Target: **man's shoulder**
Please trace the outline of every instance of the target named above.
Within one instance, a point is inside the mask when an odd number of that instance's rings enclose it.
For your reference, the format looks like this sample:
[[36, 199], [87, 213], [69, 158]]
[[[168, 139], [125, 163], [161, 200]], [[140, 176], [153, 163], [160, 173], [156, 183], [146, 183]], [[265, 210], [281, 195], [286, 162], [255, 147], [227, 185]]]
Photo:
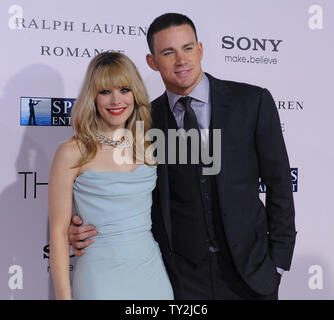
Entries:
[[151, 104], [152, 108], [156, 108], [157, 107], [166, 105], [167, 102], [168, 104], [168, 100], [166, 92], [164, 92], [164, 93], [152, 101]]
[[156, 123], [156, 117], [160, 117], [161, 113], [162, 115], [162, 110], [165, 110], [165, 108], [168, 108], [169, 104], [167, 94], [165, 91], [164, 93], [155, 99], [151, 102], [151, 115], [154, 123], [155, 121]]
[[259, 93], [263, 91], [263, 88], [257, 85], [252, 84], [244, 82], [239, 82], [231, 80], [220, 79], [216, 78], [211, 75], [206, 73], [209, 79], [211, 86], [212, 84], [215, 88], [229, 90], [233, 93], [236, 91], [241, 92], [239, 91], [246, 92], [254, 92]]

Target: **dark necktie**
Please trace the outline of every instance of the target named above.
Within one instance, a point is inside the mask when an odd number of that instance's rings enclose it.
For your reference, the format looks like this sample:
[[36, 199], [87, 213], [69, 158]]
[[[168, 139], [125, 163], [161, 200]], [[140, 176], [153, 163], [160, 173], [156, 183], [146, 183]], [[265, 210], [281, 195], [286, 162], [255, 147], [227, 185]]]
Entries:
[[192, 98], [188, 96], [184, 97], [183, 97], [178, 100], [183, 106], [185, 109], [184, 119], [183, 122], [184, 128], [187, 132], [190, 129], [194, 128], [198, 130], [199, 130], [196, 114], [195, 113], [191, 106], [191, 104]]
[[189, 152], [196, 156], [194, 157], [199, 157], [200, 153], [200, 147], [201, 135], [198, 124], [196, 115], [194, 111], [191, 106], [191, 104], [192, 98], [188, 96], [184, 97], [183, 97], [178, 100], [184, 107], [185, 108], [185, 112], [183, 120], [184, 129], [187, 131], [191, 129], [196, 129], [198, 133], [199, 140], [198, 141], [198, 146], [194, 148], [191, 147], [191, 143], [189, 139], [187, 139], [187, 147], [189, 148]]

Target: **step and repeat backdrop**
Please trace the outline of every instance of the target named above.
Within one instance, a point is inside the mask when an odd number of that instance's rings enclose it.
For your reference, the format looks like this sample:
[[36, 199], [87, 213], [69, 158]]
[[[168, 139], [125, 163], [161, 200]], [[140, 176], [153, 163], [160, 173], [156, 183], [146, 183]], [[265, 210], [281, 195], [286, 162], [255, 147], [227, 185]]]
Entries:
[[[177, 12], [187, 14], [197, 26], [198, 36], [204, 47], [203, 69], [218, 78], [250, 83], [268, 88], [274, 97], [289, 154], [296, 211], [297, 240], [291, 270], [283, 275], [279, 295], [280, 299], [334, 299], [334, 264], [333, 165], [334, 161], [333, 140], [333, 93], [334, 75], [333, 60], [334, 2], [327, 0], [276, 1], [272, 0], [234, 1], [211, 0], [127, 1], [85, 1], [1, 0], [0, 9], [1, 61], [0, 84], [0, 140], [1, 146], [0, 169], [0, 299], [54, 299], [49, 263], [49, 249], [47, 193], [49, 170], [57, 145], [72, 136], [71, 121], [71, 109], [79, 91], [89, 61], [98, 53], [110, 50], [124, 52], [137, 64], [152, 100], [165, 90], [159, 74], [147, 66], [145, 56], [148, 52], [146, 34], [148, 27], [155, 17], [166, 12]], [[264, 200], [265, 186], [259, 183], [259, 197]], [[71, 274], [75, 267], [75, 258], [71, 252]]]

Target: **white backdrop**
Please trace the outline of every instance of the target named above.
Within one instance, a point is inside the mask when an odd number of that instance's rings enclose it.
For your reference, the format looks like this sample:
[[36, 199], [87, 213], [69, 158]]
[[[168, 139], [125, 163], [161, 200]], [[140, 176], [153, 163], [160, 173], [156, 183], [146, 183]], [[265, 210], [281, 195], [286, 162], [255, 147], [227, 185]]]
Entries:
[[[0, 9], [1, 62], [0, 85], [0, 106], [2, 115], [0, 119], [1, 152], [0, 207], [0, 299], [54, 299], [49, 269], [47, 195], [48, 172], [55, 150], [59, 143], [72, 135], [71, 126], [26, 126], [22, 121], [28, 111], [27, 102], [21, 104], [21, 97], [47, 99], [35, 107], [37, 124], [51, 104], [51, 99], [76, 99], [88, 64], [96, 51], [119, 50], [126, 53], [138, 65], [152, 100], [165, 90], [160, 76], [146, 65], [145, 56], [148, 51], [145, 34], [149, 25], [156, 16], [166, 12], [177, 12], [187, 14], [197, 26], [199, 39], [204, 45], [203, 69], [219, 78], [251, 83], [268, 88], [274, 96], [279, 112], [291, 166], [298, 170], [298, 179], [294, 181], [299, 190], [294, 193], [296, 212], [297, 241], [291, 271], [284, 274], [279, 293], [280, 299], [334, 299], [334, 253], [332, 248], [334, 219], [332, 201], [333, 165], [334, 161], [332, 120], [334, 116], [332, 103], [333, 73], [333, 33], [334, 3], [327, 0], [276, 1], [272, 0], [235, 1], [209, 0], [170, 0], [163, 3], [154, 0], [118, 2], [106, 0], [90, 2], [79, 1], [1, 0]], [[75, 258], [71, 258], [71, 265], [75, 268]]]

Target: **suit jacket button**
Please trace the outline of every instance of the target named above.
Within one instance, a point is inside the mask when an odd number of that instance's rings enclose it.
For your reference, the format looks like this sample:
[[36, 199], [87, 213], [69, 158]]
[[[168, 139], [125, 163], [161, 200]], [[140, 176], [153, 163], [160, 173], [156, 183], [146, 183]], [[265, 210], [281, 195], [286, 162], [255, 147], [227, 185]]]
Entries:
[[201, 180], [200, 180], [202, 184], [206, 183], [207, 181], [207, 179], [205, 178], [201, 178]]

